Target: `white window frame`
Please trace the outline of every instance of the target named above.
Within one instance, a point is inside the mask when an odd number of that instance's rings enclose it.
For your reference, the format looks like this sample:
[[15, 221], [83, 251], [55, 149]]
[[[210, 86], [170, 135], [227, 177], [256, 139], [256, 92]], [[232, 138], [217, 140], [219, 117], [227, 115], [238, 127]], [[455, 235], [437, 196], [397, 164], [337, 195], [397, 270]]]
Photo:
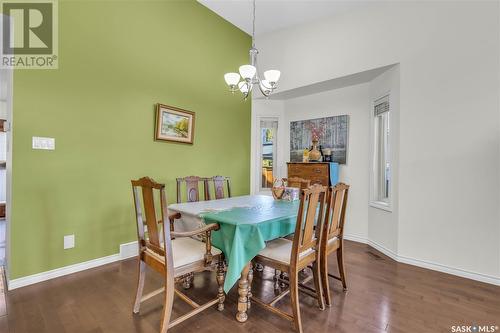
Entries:
[[[392, 108], [391, 93], [389, 91], [373, 99], [371, 104], [370, 113], [371, 150], [370, 151], [370, 195], [369, 206], [390, 212], [392, 212], [394, 174], [393, 153], [393, 136], [394, 130], [393, 123]], [[390, 163], [390, 170], [389, 193], [387, 200], [378, 200], [378, 186], [375, 184], [379, 182], [378, 168], [377, 166], [379, 163], [376, 154], [377, 150], [376, 147], [378, 144], [378, 138], [376, 137], [377, 131], [375, 130], [376, 122], [376, 117], [374, 113], [376, 102], [383, 98], [387, 98], [389, 102], [389, 117], [388, 117], [390, 132], [388, 146], [389, 153], [386, 161]]]

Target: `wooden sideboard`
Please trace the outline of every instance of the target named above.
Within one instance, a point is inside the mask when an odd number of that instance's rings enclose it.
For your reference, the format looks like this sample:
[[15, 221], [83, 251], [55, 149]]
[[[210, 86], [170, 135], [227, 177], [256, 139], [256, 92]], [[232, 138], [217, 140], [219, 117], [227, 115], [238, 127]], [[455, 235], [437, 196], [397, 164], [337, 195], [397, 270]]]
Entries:
[[288, 178], [297, 177], [312, 181], [311, 184], [320, 184], [324, 186], [328, 186], [335, 185], [338, 179], [332, 181], [331, 177], [332, 173], [332, 163], [326, 162], [311, 162], [307, 163], [295, 162], [287, 163]]

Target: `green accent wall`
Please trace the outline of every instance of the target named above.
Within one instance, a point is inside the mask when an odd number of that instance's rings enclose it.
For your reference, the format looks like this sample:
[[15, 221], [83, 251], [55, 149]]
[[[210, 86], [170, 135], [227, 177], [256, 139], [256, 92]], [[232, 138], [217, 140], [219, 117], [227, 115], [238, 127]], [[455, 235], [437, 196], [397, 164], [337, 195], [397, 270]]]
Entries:
[[[250, 170], [250, 101], [243, 102], [240, 94], [229, 94], [222, 75], [247, 62], [250, 37], [195, 1], [59, 1], [59, 70], [17, 70], [14, 75], [13, 143], [13, 181], [9, 274], [12, 279], [118, 253], [120, 244], [136, 240], [136, 233], [130, 180], [145, 175], [167, 184], [168, 202], [175, 202], [175, 177], [191, 175], [210, 176], [219, 174], [232, 177], [233, 195], [249, 194]], [[166, 104], [194, 111], [196, 115], [194, 145], [154, 141], [155, 103]], [[31, 150], [31, 136], [55, 137], [56, 151]], [[63, 235], [75, 234], [75, 248], [63, 251]]]

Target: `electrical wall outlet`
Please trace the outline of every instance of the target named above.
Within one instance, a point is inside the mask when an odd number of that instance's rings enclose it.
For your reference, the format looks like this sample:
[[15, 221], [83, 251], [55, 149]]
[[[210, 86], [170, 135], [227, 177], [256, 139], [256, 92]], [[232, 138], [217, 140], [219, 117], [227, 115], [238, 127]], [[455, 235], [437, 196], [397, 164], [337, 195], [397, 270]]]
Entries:
[[75, 246], [75, 236], [73, 233], [72, 235], [68, 235], [64, 236], [64, 249], [68, 249], [76, 247]]
[[55, 150], [55, 138], [41, 137], [32, 137], [32, 147], [33, 149], [42, 150]]

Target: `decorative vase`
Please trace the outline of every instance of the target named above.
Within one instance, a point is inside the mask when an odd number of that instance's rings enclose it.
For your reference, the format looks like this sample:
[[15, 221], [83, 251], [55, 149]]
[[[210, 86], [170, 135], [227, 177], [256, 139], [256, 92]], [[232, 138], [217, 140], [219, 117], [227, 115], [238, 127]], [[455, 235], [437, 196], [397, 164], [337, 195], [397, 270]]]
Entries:
[[281, 199], [285, 189], [284, 183], [282, 179], [275, 179], [273, 183], [273, 186], [271, 190], [273, 196], [275, 200], [277, 200]]
[[309, 153], [309, 160], [314, 161], [319, 161], [321, 157], [321, 152], [319, 151], [317, 147], [318, 143], [318, 139], [317, 138], [313, 138], [312, 142], [313, 146], [310, 152]]

